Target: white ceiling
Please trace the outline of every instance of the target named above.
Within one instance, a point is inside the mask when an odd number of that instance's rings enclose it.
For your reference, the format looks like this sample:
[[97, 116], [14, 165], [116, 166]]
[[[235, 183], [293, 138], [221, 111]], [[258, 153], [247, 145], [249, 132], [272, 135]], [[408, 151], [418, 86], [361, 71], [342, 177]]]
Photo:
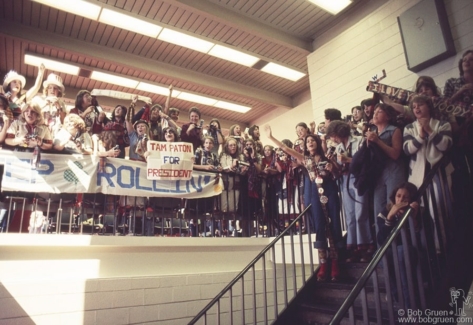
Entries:
[[[193, 106], [198, 106], [205, 115], [246, 124], [280, 106], [290, 108], [294, 107], [294, 98], [310, 88], [308, 75], [295, 82], [265, 73], [256, 68], [245, 67], [225, 60], [75, 15], [28, 0], [1, 0], [0, 5], [0, 71], [4, 74], [11, 68], [30, 78], [35, 78], [38, 69], [23, 63], [25, 52], [77, 64], [86, 69], [108, 72], [166, 86], [171, 84], [176, 88], [252, 107], [248, 113], [243, 114], [175, 99], [171, 101], [171, 106], [186, 111]], [[311, 53], [313, 40], [322, 34], [361, 10], [374, 0], [357, 0], [339, 15], [333, 16], [304, 0], [88, 0], [159, 24], [232, 46], [232, 47], [257, 56], [264, 61], [278, 63], [307, 73], [307, 55]], [[136, 93], [151, 97], [155, 103], [165, 104], [164, 96], [129, 89], [79, 76], [60, 74], [64, 81], [68, 98], [76, 96], [66, 89], [110, 89]]]

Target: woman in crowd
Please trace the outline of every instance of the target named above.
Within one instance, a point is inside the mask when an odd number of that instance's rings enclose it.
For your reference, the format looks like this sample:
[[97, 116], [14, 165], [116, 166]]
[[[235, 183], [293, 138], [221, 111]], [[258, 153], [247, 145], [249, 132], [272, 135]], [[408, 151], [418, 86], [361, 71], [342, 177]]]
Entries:
[[93, 145], [92, 140], [90, 136], [85, 130], [85, 123], [78, 115], [74, 114], [68, 114], [64, 120], [64, 125], [60, 130], [55, 136], [53, 142], [53, 147], [56, 151], [72, 154], [84, 154], [89, 155], [93, 153]]
[[329, 249], [329, 253], [331, 260], [331, 281], [337, 281], [339, 277], [338, 254], [338, 249], [342, 243], [342, 239], [340, 223], [340, 209], [338, 197], [338, 189], [333, 177], [336, 172], [333, 165], [328, 161], [322, 149], [321, 139], [315, 135], [307, 135], [305, 141], [305, 149], [304, 154], [299, 153], [293, 149], [287, 147], [280, 141], [274, 138], [271, 132], [271, 128], [268, 124], [265, 129], [268, 138], [281, 148], [285, 152], [293, 156], [303, 163], [303, 164], [308, 171], [311, 183], [307, 184], [310, 190], [304, 198], [305, 204], [311, 204], [311, 210], [310, 222], [313, 226], [316, 234], [316, 240], [313, 246], [318, 249], [320, 267], [317, 277], [318, 281], [322, 281], [326, 280], [328, 276], [327, 257], [327, 239], [330, 244]]
[[246, 140], [247, 135], [242, 133], [242, 131], [240, 125], [236, 124], [233, 125], [229, 127], [229, 135], [227, 136], [235, 138], [237, 141], [238, 146], [238, 150], [239, 152], [243, 152], [244, 144], [245, 138]]
[[[7, 98], [2, 94], [0, 94], [0, 150], [6, 138], [8, 128], [9, 128], [11, 121], [12, 115], [9, 109], [9, 102]], [[1, 171], [3, 176], [3, 165], [1, 165]]]
[[[300, 213], [300, 205], [301, 205], [299, 193], [298, 181], [295, 176], [293, 158], [282, 150], [278, 148], [277, 154], [278, 158], [276, 166], [279, 173], [281, 173], [280, 182], [280, 188], [278, 188], [279, 208], [278, 209], [281, 223], [282, 221], [285, 228]], [[289, 148], [293, 148], [293, 143], [287, 139], [280, 141]]]
[[271, 225], [275, 223], [277, 224], [277, 219], [276, 219], [278, 207], [277, 195], [276, 195], [280, 186], [280, 181], [276, 175], [279, 174], [277, 167], [276, 168], [277, 160], [276, 153], [273, 146], [269, 145], [265, 145], [263, 150], [264, 156], [262, 159], [261, 171], [260, 176], [262, 180], [262, 199], [264, 215], [265, 222]]
[[366, 123], [370, 124], [374, 123], [372, 121], [375, 108], [376, 104], [376, 102], [374, 99], [370, 98], [363, 100], [360, 105], [362, 107], [364, 114], [364, 119]]
[[43, 117], [41, 113], [41, 108], [37, 102], [35, 102], [24, 105], [19, 119], [12, 122], [7, 132], [5, 143], [14, 148], [14, 151], [27, 152], [25, 151], [32, 152], [37, 146], [43, 150], [48, 150], [52, 148], [52, 138], [49, 129], [44, 123]]
[[[415, 185], [409, 182], [405, 182], [396, 187], [390, 196], [390, 201], [383, 211], [377, 216], [382, 222], [377, 235], [377, 241], [380, 246], [384, 244], [394, 228], [401, 219], [406, 210], [410, 207], [414, 210], [410, 215], [416, 220], [419, 204], [415, 201], [417, 198], [417, 189]], [[411, 308], [408, 286], [406, 265], [405, 260], [404, 248], [401, 240], [401, 236], [398, 236], [396, 241], [397, 255], [402, 292], [405, 304], [405, 308]], [[396, 301], [399, 301], [394, 273], [394, 264], [388, 262], [390, 272], [394, 276], [390, 276], [391, 291], [393, 296]]]
[[23, 93], [24, 88], [26, 84], [26, 80], [24, 76], [20, 75], [15, 71], [11, 70], [5, 75], [3, 85], [3, 90], [10, 103], [9, 105], [13, 113], [15, 120], [21, 113], [21, 105], [25, 103], [30, 103], [31, 101], [40, 89], [44, 74], [45, 70], [44, 64], [41, 64], [38, 68], [38, 74], [36, 78], [34, 86], [25, 93]]
[[347, 258], [346, 262], [369, 262], [371, 256], [375, 250], [375, 247], [370, 228], [368, 195], [359, 195], [354, 185], [355, 178], [350, 176], [349, 171], [349, 166], [353, 156], [357, 152], [363, 141], [362, 136], [353, 136], [350, 131], [350, 127], [347, 123], [340, 121], [332, 121], [327, 129], [327, 134], [338, 144], [335, 151], [336, 158], [340, 171], [342, 175], [340, 188], [342, 193], [342, 199], [347, 228]]
[[254, 125], [250, 127], [248, 131], [249, 136], [253, 139], [255, 143], [256, 153], [260, 155], [261, 157], [263, 154], [263, 145], [260, 139], [260, 133], [259, 126], [255, 125]]
[[376, 106], [372, 121], [376, 129], [372, 131], [368, 130], [366, 136], [368, 146], [373, 145], [377, 146], [380, 150], [384, 160], [384, 166], [379, 166], [382, 170], [380, 175], [376, 181], [375, 187], [373, 190], [374, 214], [376, 216], [381, 212], [388, 202], [388, 197], [397, 186], [406, 180], [406, 174], [403, 160], [401, 155], [402, 151], [402, 131], [394, 125], [396, 118], [395, 110], [391, 106], [381, 103]]
[[[257, 220], [262, 208], [261, 181], [259, 175], [262, 170], [261, 167], [261, 162], [262, 158], [256, 151], [256, 144], [254, 140], [249, 138], [245, 140], [245, 146], [242, 154], [240, 154], [239, 161], [247, 165], [247, 171], [243, 173], [246, 177], [241, 177], [241, 197], [245, 198], [239, 202], [243, 217], [247, 217], [250, 220]], [[242, 229], [249, 230], [244, 228], [242, 225]], [[250, 224], [244, 223], [246, 226]]]
[[202, 126], [199, 121], [201, 117], [201, 113], [199, 109], [195, 107], [192, 107], [189, 112], [189, 123], [183, 125], [181, 133], [181, 141], [185, 142], [192, 143], [194, 152], [197, 148], [201, 146], [202, 142], [203, 133], [202, 132]]
[[[434, 108], [431, 98], [426, 96], [418, 95], [411, 99], [410, 106], [416, 118], [415, 122], [406, 126], [404, 130], [404, 141], [403, 148], [405, 153], [410, 157], [409, 166], [409, 174], [408, 181], [419, 187], [423, 182], [426, 175], [431, 169], [443, 156], [452, 147], [452, 135], [450, 123], [434, 119], [432, 115]], [[440, 172], [433, 178], [433, 189], [436, 197], [431, 197], [431, 191], [427, 191], [428, 199], [424, 204], [428, 204], [432, 218], [437, 215], [439, 216], [440, 225], [436, 224], [434, 219], [434, 224], [436, 232], [440, 231], [443, 241], [446, 244], [445, 222], [444, 218], [448, 215], [453, 215], [451, 211], [452, 207], [451, 205], [450, 180], [445, 184], [441, 181]], [[453, 169], [450, 164], [445, 171], [449, 180]], [[436, 249], [440, 250], [440, 244], [436, 240]], [[442, 214], [446, 211], [446, 215]]]
[[64, 95], [65, 89], [61, 77], [51, 72], [43, 83], [43, 96], [36, 96], [35, 99], [41, 101], [42, 111], [45, 123], [49, 128], [53, 137], [54, 137], [61, 127], [64, 122], [64, 118], [66, 115], [66, 110], [65, 103], [61, 99]]
[[354, 106], [351, 111], [352, 115], [352, 118], [348, 122], [351, 129], [351, 133], [356, 136], [358, 136], [362, 135], [364, 126], [363, 124], [364, 122], [364, 114], [363, 110], [361, 106]]
[[222, 190], [220, 204], [220, 211], [226, 214], [231, 214], [234, 220], [236, 214], [240, 195], [240, 175], [246, 173], [249, 167], [239, 164], [239, 155], [237, 143], [237, 140], [231, 137], [228, 137], [225, 142], [223, 150], [219, 158], [220, 164], [222, 168], [222, 177], [224, 185], [224, 189]]
[[[299, 199], [302, 205], [301, 207], [302, 211], [305, 207], [305, 203], [304, 198], [309, 194], [305, 192], [310, 190], [310, 180], [308, 172], [306, 168], [302, 168], [302, 165], [300, 161], [294, 161], [294, 178], [299, 181], [298, 187], [298, 192], [301, 196]], [[310, 130], [305, 122], [301, 122], [296, 125], [296, 133], [298, 138], [294, 142], [293, 149], [299, 153], [303, 154], [305, 150], [305, 141], [306, 137], [310, 134]], [[306, 224], [306, 220], [304, 215], [303, 222], [302, 231], [305, 231]]]
[[212, 150], [213, 153], [218, 155], [218, 154], [221, 150], [221, 146], [223, 145], [224, 141], [224, 137], [221, 131], [221, 127], [220, 123], [218, 119], [215, 118], [210, 121], [207, 131], [207, 136], [213, 137], [214, 143]]
[[114, 145], [107, 150], [118, 145], [119, 155], [116, 157], [121, 158], [125, 158], [125, 148], [129, 146], [130, 142], [127, 130], [127, 126], [130, 122], [126, 121], [126, 116], [128, 111], [126, 107], [122, 105], [117, 105], [112, 112], [111, 119], [104, 124], [101, 134], [103, 138], [107, 132], [114, 133], [106, 137], [114, 138]]
[[[460, 77], [458, 78], [451, 78], [446, 81], [444, 89], [444, 96], [449, 99], [451, 103], [463, 103], [466, 109], [473, 104], [473, 50], [468, 50], [463, 53], [458, 65]], [[467, 112], [463, 111], [463, 113], [458, 115], [462, 115]]]
[[105, 121], [105, 117], [106, 117], [104, 112], [99, 112], [96, 105], [94, 105], [93, 95], [87, 90], [80, 90], [76, 97], [75, 103], [75, 107], [70, 110], [70, 113], [79, 115], [84, 121], [86, 126], [86, 130], [91, 136], [94, 134], [99, 134], [102, 130], [102, 125]]

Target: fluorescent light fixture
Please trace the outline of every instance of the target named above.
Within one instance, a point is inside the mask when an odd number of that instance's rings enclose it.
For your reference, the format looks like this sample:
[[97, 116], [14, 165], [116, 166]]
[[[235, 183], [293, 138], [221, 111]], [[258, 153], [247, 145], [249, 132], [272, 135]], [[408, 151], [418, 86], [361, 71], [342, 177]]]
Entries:
[[216, 107], [220, 108], [234, 111], [242, 113], [245, 113], [252, 109], [249, 107], [232, 103], [227, 102], [223, 101], [218, 101], [213, 105]]
[[[137, 85], [136, 89], [157, 94], [165, 96], [169, 96], [169, 89], [165, 87], [155, 85], [143, 82], [139, 82], [138, 87]], [[172, 97], [177, 97], [180, 93], [180, 91], [173, 90], [172, 95]]]
[[103, 23], [134, 32], [154, 38], [156, 38], [162, 29], [162, 27], [128, 15], [104, 8], [100, 16], [99, 21]]
[[274, 63], [270, 62], [261, 69], [261, 71], [277, 76], [293, 81], [297, 81], [306, 75], [306, 74]]
[[214, 43], [195, 37], [179, 32], [166, 28], [165, 27], [159, 35], [158, 39], [177, 45], [184, 47], [201, 52], [206, 53], [214, 46]]
[[215, 45], [208, 53], [210, 55], [226, 60], [239, 64], [249, 67], [253, 66], [257, 62], [259, 61], [259, 58], [239, 51], [223, 46], [219, 45]]
[[33, 1], [64, 11], [90, 19], [97, 20], [101, 10], [101, 6], [91, 3], [87, 1], [77, 0], [66, 0], [68, 1], [60, 0], [33, 0]]
[[80, 68], [76, 66], [44, 58], [28, 54], [25, 54], [24, 63], [30, 65], [38, 67], [41, 63], [44, 64], [47, 69], [57, 72], [62, 72], [68, 74], [74, 75], [78, 75]]
[[179, 99], [188, 101], [205, 105], [212, 106], [218, 101], [215, 99], [210, 98], [202, 96], [184, 92], [182, 92], [176, 97]]
[[90, 78], [96, 80], [125, 87], [135, 89], [138, 85], [138, 81], [131, 79], [114, 75], [104, 73], [96, 71], [92, 71]]
[[334, 15], [338, 14], [341, 11], [349, 5], [350, 5], [352, 1], [350, 0], [308, 0], [324, 10]]

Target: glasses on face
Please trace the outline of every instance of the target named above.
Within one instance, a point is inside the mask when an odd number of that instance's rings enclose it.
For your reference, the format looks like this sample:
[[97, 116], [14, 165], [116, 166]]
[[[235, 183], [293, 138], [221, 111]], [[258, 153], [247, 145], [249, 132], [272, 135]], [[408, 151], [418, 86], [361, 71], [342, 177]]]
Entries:
[[167, 130], [166, 129], [165, 134], [170, 134], [174, 135], [174, 134], [171, 130]]

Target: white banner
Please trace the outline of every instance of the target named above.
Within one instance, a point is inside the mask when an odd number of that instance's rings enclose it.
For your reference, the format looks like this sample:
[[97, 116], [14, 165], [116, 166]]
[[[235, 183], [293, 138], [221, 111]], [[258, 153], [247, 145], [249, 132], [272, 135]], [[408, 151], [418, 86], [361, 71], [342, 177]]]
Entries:
[[221, 194], [223, 183], [218, 174], [197, 171], [193, 171], [189, 180], [164, 181], [160, 180], [148, 180], [146, 176], [147, 167], [145, 162], [133, 161], [115, 158], [105, 158], [103, 172], [98, 173], [99, 158], [95, 156], [52, 154], [42, 154], [40, 167], [35, 170], [31, 168], [32, 153], [25, 153], [6, 151], [0, 151], [0, 164], [5, 164], [2, 186], [2, 191], [15, 191], [45, 193], [96, 193], [100, 192], [106, 194], [134, 196], [156, 197], [202, 198]]
[[194, 152], [192, 143], [180, 142], [165, 142], [151, 141], [151, 140], [147, 142], [147, 150], [150, 154], [147, 158], [147, 179], [152, 180], [187, 180], [191, 179], [193, 171], [193, 164]]

